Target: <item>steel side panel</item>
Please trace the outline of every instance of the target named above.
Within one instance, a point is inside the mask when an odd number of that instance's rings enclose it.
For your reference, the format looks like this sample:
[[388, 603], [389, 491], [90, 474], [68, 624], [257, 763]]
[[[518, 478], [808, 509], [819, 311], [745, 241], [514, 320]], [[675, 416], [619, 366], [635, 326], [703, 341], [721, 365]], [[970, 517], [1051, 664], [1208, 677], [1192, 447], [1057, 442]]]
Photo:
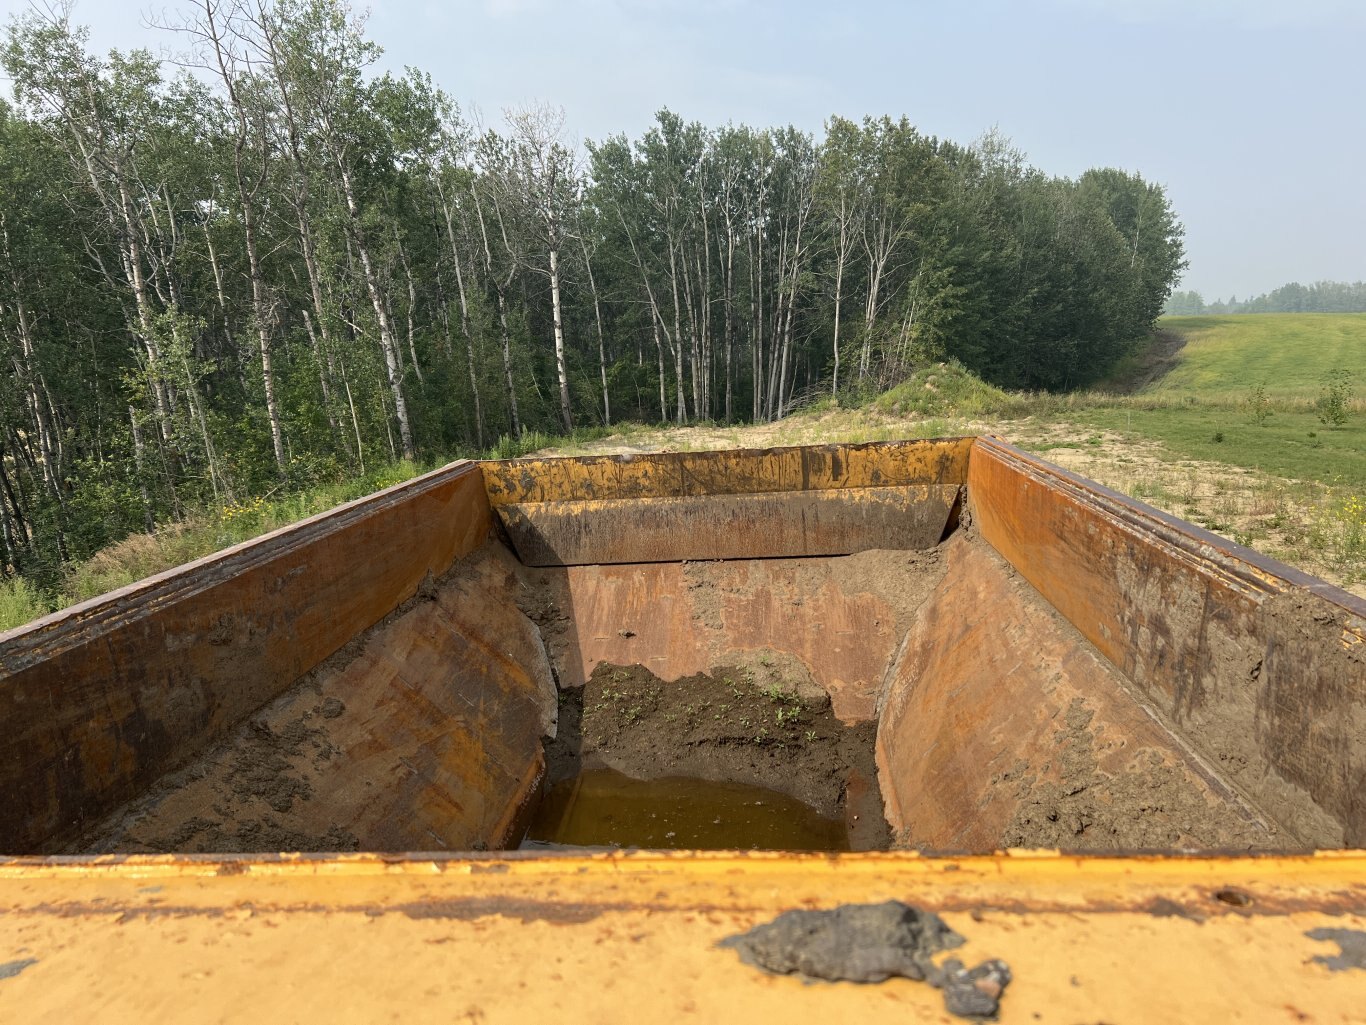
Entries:
[[0, 757], [0, 851], [49, 852], [223, 735], [226, 730], [411, 596], [427, 574], [438, 576], [488, 535], [491, 518], [478, 465], [458, 463], [237, 547], [74, 607], [4, 636], [0, 652], [0, 719], [6, 726]]
[[[877, 759], [888, 822], [903, 844], [935, 850], [990, 850], [1010, 841], [1009, 831], [1021, 815], [1045, 815], [1048, 788], [1061, 781], [1091, 792], [1100, 810], [1110, 803], [1105, 781], [1141, 773], [1150, 783], [1162, 779], [1163, 793], [1152, 790], [1152, 804], [1131, 806], [1123, 828], [1153, 849], [1207, 849], [1214, 834], [1229, 846], [1277, 847], [1280, 839], [1134, 700], [1117, 671], [1032, 592], [989, 545], [957, 535], [946, 544], [948, 571], [917, 617], [898, 660], [889, 673], [878, 720]], [[1073, 743], [1093, 765], [1069, 779], [1063, 770]], [[1069, 738], [1067, 725], [1074, 702], [1087, 722], [1084, 733]], [[1108, 825], [1099, 823], [1073, 841], [1082, 848]]]
[[912, 485], [822, 491], [503, 504], [495, 509], [521, 560], [530, 567], [845, 555], [875, 549], [920, 549], [932, 547], [940, 540], [960, 490], [959, 485]]
[[[544, 771], [542, 736], [554, 727], [557, 694], [538, 632], [514, 604], [506, 582], [512, 555], [495, 543], [466, 559], [438, 591], [370, 631], [358, 654], [343, 666], [318, 672], [305, 687], [294, 687], [259, 711], [224, 744], [194, 762], [182, 778], [164, 781], [82, 839], [88, 853], [121, 852], [260, 850], [265, 842], [313, 851], [501, 848]], [[269, 765], [267, 777], [252, 777], [249, 763]], [[290, 794], [283, 808], [268, 799]]]
[[962, 484], [966, 478], [972, 437], [918, 441], [836, 444], [767, 449], [525, 459], [481, 463], [492, 506], [541, 502], [654, 498], [937, 484]]
[[1045, 853], [927, 860], [910, 855], [623, 854], [579, 857], [445, 859], [350, 856], [320, 860], [142, 859], [76, 865], [0, 864], [0, 1007], [7, 1022], [126, 1023], [426, 1022], [809, 1022], [910, 1021], [951, 1023], [938, 990], [903, 978], [875, 985], [813, 983], [762, 974], [716, 943], [790, 909], [898, 899], [938, 912], [968, 942], [954, 953], [970, 966], [990, 957], [1006, 960], [1014, 977], [1001, 1002], [1001, 1023], [1360, 1022], [1366, 1005], [1366, 974], [1356, 942], [1366, 928], [1366, 854], [1249, 859], [1077, 858]]
[[834, 714], [848, 723], [874, 720], [878, 691], [899, 639], [895, 612], [884, 596], [833, 582], [826, 567], [812, 567], [809, 560], [737, 560], [688, 566], [677, 563], [573, 566], [563, 573], [557, 598], [563, 608], [573, 609], [572, 625], [546, 638], [564, 688], [582, 687], [599, 663], [643, 664], [664, 681], [673, 681], [720, 666], [743, 666], [758, 662], [760, 653], [785, 653], [794, 658], [831, 697]]
[[983, 537], [1114, 665], [1225, 778], [1307, 846], [1358, 846], [1366, 842], [1366, 624], [1366, 602], [1286, 566], [1031, 457], [1001, 442], [983, 437], [973, 446], [968, 489], [972, 520]]

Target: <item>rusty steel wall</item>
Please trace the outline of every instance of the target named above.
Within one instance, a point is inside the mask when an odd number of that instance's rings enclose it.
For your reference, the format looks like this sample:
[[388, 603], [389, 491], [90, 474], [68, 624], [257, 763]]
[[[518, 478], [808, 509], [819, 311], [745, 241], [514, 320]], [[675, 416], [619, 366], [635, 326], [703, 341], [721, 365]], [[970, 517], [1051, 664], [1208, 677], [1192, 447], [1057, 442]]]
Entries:
[[225, 735], [226, 731], [415, 593], [425, 577], [438, 575], [485, 539], [492, 524], [479, 465], [460, 462], [253, 541], [55, 614], [0, 638], [0, 721], [6, 726], [0, 762], [0, 852], [49, 852], [81, 834], [89, 825]]
[[816, 445], [768, 449], [524, 459], [481, 462], [492, 507], [533, 502], [721, 495], [879, 487], [918, 484], [963, 484], [974, 438], [962, 437], [935, 440]]
[[555, 734], [558, 696], [540, 634], [513, 602], [515, 559], [502, 545], [491, 541], [460, 561], [442, 582], [368, 632], [354, 654], [349, 650], [254, 714], [225, 741], [91, 830], [80, 844], [80, 853], [179, 853], [229, 851], [442, 850], [498, 849], [508, 843], [544, 769], [543, 736]]
[[822, 491], [506, 504], [496, 510], [515, 550], [528, 566], [576, 566], [845, 555], [875, 549], [921, 549], [933, 547], [943, 536], [962, 489], [957, 485], [910, 485]]
[[877, 759], [888, 821], [902, 845], [942, 851], [984, 852], [1009, 847], [1060, 847], [1073, 850], [1274, 848], [1283, 844], [1277, 825], [1263, 821], [1130, 694], [1121, 675], [981, 539], [958, 534], [946, 544], [947, 573], [922, 608], [889, 675], [878, 718]]
[[872, 584], [840, 570], [841, 560], [819, 558], [751, 560], [694, 564], [664, 563], [573, 567], [541, 574], [558, 611], [545, 636], [562, 687], [582, 687], [599, 664], [643, 665], [667, 683], [718, 667], [746, 668], [766, 676], [764, 661], [790, 684], [807, 679], [830, 695], [835, 715], [848, 723], [874, 720], [877, 692], [903, 634], [893, 603]]
[[937, 544], [956, 519], [971, 439], [961, 439], [736, 451], [521, 460], [482, 463], [491, 503], [518, 554], [530, 566], [561, 566], [840, 555], [875, 549], [927, 548]]
[[969, 511], [976, 530], [1123, 675], [1140, 699], [1150, 703], [1201, 759], [1228, 784], [1286, 830], [1285, 844], [1325, 847], [1366, 845], [1366, 602], [1300, 572], [1031, 457], [997, 440], [982, 438], [973, 446], [968, 480]]

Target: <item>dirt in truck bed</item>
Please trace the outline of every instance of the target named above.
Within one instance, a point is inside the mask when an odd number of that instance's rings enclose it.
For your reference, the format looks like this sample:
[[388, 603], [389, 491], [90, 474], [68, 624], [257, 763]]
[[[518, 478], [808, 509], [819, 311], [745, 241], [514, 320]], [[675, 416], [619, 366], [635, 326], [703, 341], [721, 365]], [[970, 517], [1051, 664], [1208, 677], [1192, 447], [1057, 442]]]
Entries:
[[1027, 766], [1019, 766], [995, 778], [996, 785], [1015, 789], [1020, 803], [1002, 838], [1001, 847], [1098, 851], [1182, 848], [1229, 850], [1259, 849], [1268, 846], [1267, 828], [1240, 815], [1232, 806], [1210, 805], [1176, 768], [1166, 764], [1157, 752], [1137, 757], [1126, 773], [1112, 774], [1099, 771], [1092, 728], [1093, 713], [1082, 699], [1073, 700], [1055, 734], [1060, 779], [1042, 780]]
[[882, 815], [874, 758], [875, 722], [845, 725], [831, 713], [829, 696], [817, 689], [787, 681], [777, 664], [759, 662], [751, 667], [723, 667], [666, 683], [642, 665], [599, 664], [584, 687], [562, 692], [558, 736], [547, 744], [547, 776], [550, 784], [573, 778], [586, 768], [604, 766], [638, 780], [684, 777], [707, 781], [746, 784], [791, 796], [827, 818], [845, 818], [854, 849], [887, 849], [892, 838]]
[[323, 697], [315, 687], [301, 684], [237, 730], [205, 758], [160, 780], [150, 791], [95, 828], [71, 853], [91, 854], [112, 853], [355, 851], [360, 844], [341, 815], [323, 822], [317, 814], [300, 815], [305, 807], [313, 813], [314, 780], [338, 754], [332, 731], [346, 709], [337, 697]]

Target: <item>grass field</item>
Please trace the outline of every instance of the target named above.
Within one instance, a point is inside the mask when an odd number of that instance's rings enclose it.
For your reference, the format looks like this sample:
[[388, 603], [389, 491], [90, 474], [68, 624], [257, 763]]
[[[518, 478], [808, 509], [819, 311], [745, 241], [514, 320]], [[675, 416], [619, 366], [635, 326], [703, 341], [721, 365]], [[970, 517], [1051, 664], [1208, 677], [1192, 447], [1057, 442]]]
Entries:
[[1328, 429], [1311, 410], [1281, 409], [1260, 422], [1244, 407], [1209, 404], [1143, 407], [1098, 404], [1078, 410], [1071, 417], [1078, 423], [1132, 437], [1156, 440], [1178, 455], [1257, 470], [1290, 479], [1311, 481], [1366, 491], [1366, 414], [1360, 413], [1344, 427]]
[[[1161, 327], [1186, 337], [1172, 369], [1136, 394], [1122, 396], [1078, 395], [1049, 419], [1091, 429], [1088, 441], [1103, 436], [1107, 460], [1087, 452], [1075, 468], [1160, 507], [1364, 594], [1366, 577], [1366, 315], [1264, 314], [1163, 319]], [[1330, 417], [1322, 405], [1331, 376], [1344, 370], [1341, 417]], [[1046, 439], [1035, 447], [1052, 450], [1060, 443]]]
[[[1220, 317], [1165, 318], [1160, 326], [1187, 338], [1172, 370], [1135, 395], [1110, 398], [1096, 395], [1073, 413], [1078, 423], [1160, 442], [1174, 453], [1191, 458], [1226, 463], [1295, 480], [1312, 481], [1366, 493], [1366, 314], [1258, 314]], [[1320, 406], [1330, 374], [1347, 370], [1350, 391], [1343, 424], [1324, 423]]]
[[1366, 314], [1252, 314], [1246, 315], [1164, 318], [1159, 326], [1186, 336], [1187, 344], [1176, 367], [1148, 390], [1158, 394], [1194, 395], [1207, 399], [1245, 395], [1260, 384], [1273, 397], [1311, 399], [1318, 397], [1325, 374], [1338, 367], [1366, 373]]

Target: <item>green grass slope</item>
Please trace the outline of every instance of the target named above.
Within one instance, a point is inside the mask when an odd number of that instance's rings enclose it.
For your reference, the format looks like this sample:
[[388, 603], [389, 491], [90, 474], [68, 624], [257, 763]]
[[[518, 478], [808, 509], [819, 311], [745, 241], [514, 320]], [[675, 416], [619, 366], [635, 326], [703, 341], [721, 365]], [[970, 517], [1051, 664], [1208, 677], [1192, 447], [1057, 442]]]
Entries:
[[[1098, 402], [1077, 418], [1095, 426], [1156, 440], [1185, 456], [1259, 469], [1285, 478], [1314, 481], [1355, 490], [1366, 488], [1366, 314], [1251, 314], [1220, 317], [1164, 318], [1160, 325], [1187, 338], [1173, 369], [1138, 394], [1110, 403]], [[1353, 372], [1352, 395], [1345, 425], [1323, 424], [1315, 404], [1324, 394], [1325, 376], [1338, 368]]]
[[1319, 394], [1324, 375], [1339, 367], [1366, 374], [1366, 314], [1286, 314], [1274, 313], [1223, 316], [1171, 317], [1161, 320], [1160, 327], [1183, 334], [1188, 341], [1175, 368], [1148, 389], [1156, 393], [1183, 393], [1210, 397], [1247, 392], [1261, 384], [1271, 396], [1313, 398]]

